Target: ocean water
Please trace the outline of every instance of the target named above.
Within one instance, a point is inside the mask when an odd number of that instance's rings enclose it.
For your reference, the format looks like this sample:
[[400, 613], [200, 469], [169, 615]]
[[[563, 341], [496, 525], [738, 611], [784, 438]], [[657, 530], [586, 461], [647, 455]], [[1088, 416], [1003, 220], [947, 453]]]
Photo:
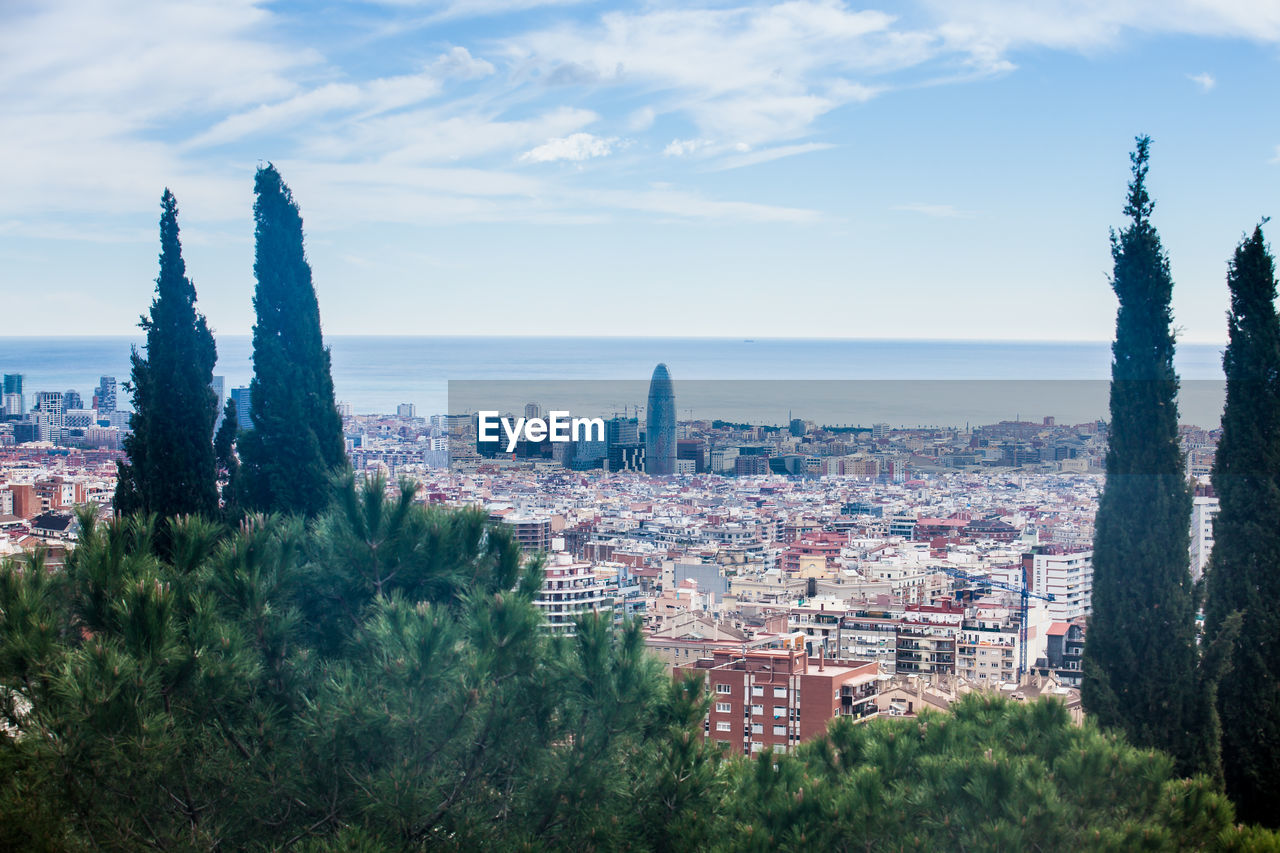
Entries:
[[[326, 340], [331, 349], [336, 398], [350, 403], [358, 414], [394, 412], [398, 403], [415, 403], [420, 415], [446, 411], [451, 380], [499, 380], [510, 383], [537, 380], [647, 380], [657, 362], [666, 362], [675, 381], [709, 380], [911, 380], [918, 393], [932, 387], [927, 383], [978, 380], [1018, 380], [1029, 381], [1092, 380], [1094, 402], [1110, 371], [1110, 343], [971, 342], [914, 340], [666, 338], [606, 337], [396, 337], [332, 336]], [[0, 337], [0, 372], [25, 374], [24, 388], [29, 400], [35, 391], [76, 389], [88, 401], [101, 374], [128, 379], [130, 347], [142, 341], [125, 337]], [[1178, 348], [1177, 365], [1183, 380], [1207, 380], [1205, 387], [1221, 384], [1221, 345], [1185, 344]], [[226, 377], [226, 389], [248, 384], [252, 373], [250, 337], [219, 336], [217, 374]], [[1006, 417], [1047, 415], [1047, 409], [1019, 411], [1017, 399], [1002, 401], [999, 411]], [[1219, 404], [1211, 400], [1183, 419], [1204, 425]], [[992, 394], [975, 389], [1000, 387], [989, 382], [967, 388], [948, 385], [958, 394]], [[831, 411], [832, 423], [854, 419], [846, 413]], [[897, 383], [863, 385], [865, 393]], [[863, 408], [868, 423], [882, 416]], [[826, 414], [806, 411], [796, 415], [817, 418]], [[785, 409], [779, 401], [770, 423]]]

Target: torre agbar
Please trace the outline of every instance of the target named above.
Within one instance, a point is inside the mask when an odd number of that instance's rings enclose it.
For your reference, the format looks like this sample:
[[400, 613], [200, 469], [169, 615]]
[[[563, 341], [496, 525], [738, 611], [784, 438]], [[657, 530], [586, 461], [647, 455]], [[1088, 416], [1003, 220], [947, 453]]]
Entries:
[[672, 476], [675, 472], [676, 446], [676, 421], [673, 385], [666, 365], [660, 362], [654, 370], [649, 387], [645, 442], [645, 472], [654, 476]]

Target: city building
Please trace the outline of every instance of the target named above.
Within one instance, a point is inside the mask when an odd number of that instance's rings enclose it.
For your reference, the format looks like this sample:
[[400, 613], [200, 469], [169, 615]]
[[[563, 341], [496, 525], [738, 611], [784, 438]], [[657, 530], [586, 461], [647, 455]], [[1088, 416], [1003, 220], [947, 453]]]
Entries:
[[1214, 542], [1214, 520], [1220, 509], [1219, 498], [1213, 494], [1211, 488], [1198, 487], [1193, 499], [1190, 546], [1190, 564], [1192, 579], [1197, 582], [1203, 575], [1208, 565]]
[[230, 393], [231, 398], [235, 403], [235, 408], [238, 428], [242, 430], [253, 429], [251, 410], [251, 392], [249, 387], [238, 387], [232, 389]]
[[660, 362], [654, 370], [650, 383], [646, 416], [645, 449], [645, 472], [655, 476], [672, 476], [676, 471], [676, 416], [673, 385], [666, 365]]
[[553, 554], [544, 570], [542, 587], [533, 604], [543, 615], [551, 631], [559, 636], [575, 636], [577, 618], [589, 613], [613, 612], [617, 603], [616, 590], [596, 575], [590, 563], [574, 561], [571, 555], [563, 552]]
[[824, 658], [810, 658], [803, 648], [748, 650], [715, 649], [710, 657], [677, 666], [674, 677], [705, 676], [704, 685], [712, 704], [704, 725], [705, 736], [733, 754], [748, 755], [769, 747], [776, 753], [788, 752], [802, 742], [823, 734], [831, 720], [842, 716], [861, 721], [876, 715], [879, 672], [876, 663], [859, 661], [829, 661]]
[[1086, 617], [1091, 613], [1091, 599], [1093, 576], [1092, 549], [1052, 545], [1038, 548], [1033, 555], [1030, 576], [1031, 592], [1041, 595], [1052, 595], [1054, 600], [1046, 604], [1051, 618], [1063, 622]]

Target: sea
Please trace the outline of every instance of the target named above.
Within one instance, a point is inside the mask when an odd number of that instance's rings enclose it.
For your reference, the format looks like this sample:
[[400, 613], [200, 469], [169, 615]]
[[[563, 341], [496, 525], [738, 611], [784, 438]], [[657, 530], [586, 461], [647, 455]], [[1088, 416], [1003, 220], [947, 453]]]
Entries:
[[[643, 404], [645, 386], [656, 364], [665, 362], [675, 383], [678, 415], [785, 424], [793, 417], [829, 424], [951, 425], [1054, 417], [1062, 424], [1106, 418], [1106, 389], [1110, 371], [1110, 342], [1021, 342], [772, 338], [328, 336], [336, 398], [349, 403], [356, 414], [394, 413], [400, 403], [414, 403], [419, 416], [491, 406], [505, 410], [508, 400], [487, 404], [483, 397], [491, 389], [502, 389], [512, 403], [554, 395], [582, 382], [592, 400], [608, 399], [625, 413]], [[75, 389], [88, 403], [101, 375], [129, 378], [131, 348], [143, 344], [141, 338], [119, 337], [0, 337], [0, 373], [22, 373], [28, 402], [37, 391]], [[1222, 404], [1222, 344], [1180, 344], [1175, 363], [1182, 380], [1181, 421], [1206, 427], [1217, 426]], [[225, 377], [225, 389], [248, 385], [252, 374], [251, 337], [223, 335], [217, 339], [219, 357], [215, 374]], [[601, 383], [623, 383], [606, 390]]]

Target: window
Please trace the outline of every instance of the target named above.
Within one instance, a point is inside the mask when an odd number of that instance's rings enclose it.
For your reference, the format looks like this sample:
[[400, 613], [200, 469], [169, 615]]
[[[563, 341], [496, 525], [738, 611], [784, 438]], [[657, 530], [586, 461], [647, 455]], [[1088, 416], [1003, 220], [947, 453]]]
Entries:
[[716, 686], [716, 692], [719, 694], [728, 694], [732, 692], [732, 687], [730, 684], [722, 683], [718, 683]]
[[726, 732], [731, 731], [731, 723], [727, 721], [719, 721], [716, 725], [716, 730], [719, 732]]
[[775, 719], [787, 716], [787, 706], [779, 706], [775, 705], [773, 708], [773, 715]]
[[773, 734], [776, 736], [784, 736], [788, 733], [785, 725], [773, 725]]
[[752, 741], [751, 744], [751, 752], [756, 752], [760, 751], [761, 747], [762, 746], [760, 742]]
[[731, 707], [730, 703], [717, 702], [715, 708], [716, 712], [721, 713], [727, 713], [731, 711]]
[[751, 725], [751, 730], [752, 734], [763, 734], [763, 724], [756, 723]]
[[763, 686], [757, 685], [753, 685], [752, 690], [752, 696], [764, 696], [764, 691]]
[[751, 705], [751, 711], [753, 715], [763, 715], [764, 711], [763, 706], [759, 705]]
[[785, 699], [787, 695], [787, 687], [774, 687], [773, 694], [774, 698], [781, 698]]

